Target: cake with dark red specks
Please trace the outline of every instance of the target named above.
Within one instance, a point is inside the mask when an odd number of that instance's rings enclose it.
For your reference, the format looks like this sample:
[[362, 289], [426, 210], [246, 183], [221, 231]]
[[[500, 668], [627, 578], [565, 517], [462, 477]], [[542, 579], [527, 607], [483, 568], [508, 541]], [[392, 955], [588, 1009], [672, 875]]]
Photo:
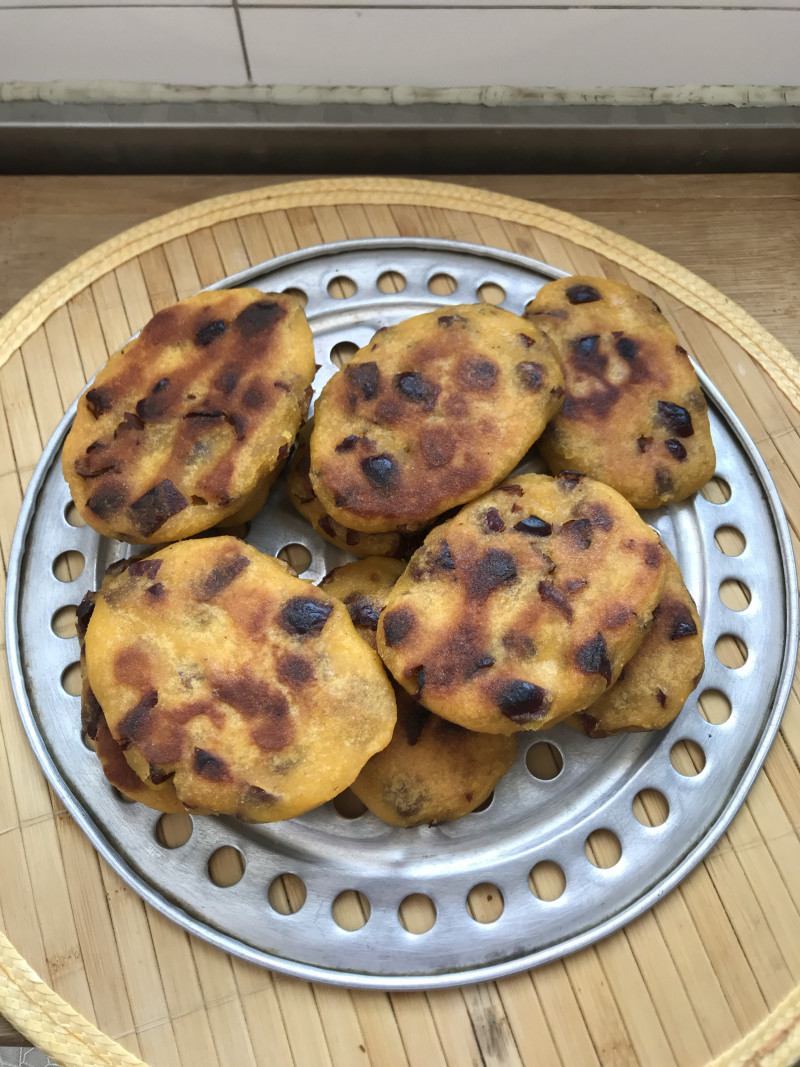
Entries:
[[562, 373], [549, 341], [538, 328], [505, 310], [486, 304], [455, 306], [420, 315], [383, 330], [326, 384], [317, 402], [315, 424], [310, 441], [310, 482], [328, 516], [347, 528], [372, 533], [425, 527], [441, 514], [480, 495], [504, 479], [532, 445], [563, 402]]
[[63, 472], [82, 518], [101, 534], [134, 543], [163, 543], [191, 536], [226, 520], [234, 524], [251, 518], [262, 505], [286, 458], [307, 409], [315, 367], [312, 336], [299, 301], [287, 294], [266, 294], [252, 288], [203, 292], [157, 313], [132, 342], [111, 357], [81, 399], [62, 453]]
[[[313, 418], [302, 427], [298, 436], [297, 446], [290, 462], [286, 484], [289, 498], [296, 509], [314, 528], [327, 541], [359, 558], [382, 556], [407, 559], [421, 543], [423, 533], [419, 531], [392, 530], [376, 533], [369, 533], [345, 527], [330, 516], [315, 493], [310, 478], [310, 453], [309, 440], [314, 424]], [[358, 440], [354, 434], [341, 442], [349, 448]]]
[[[351, 787], [352, 791], [372, 813], [391, 825], [410, 827], [453, 820], [467, 814], [483, 803], [512, 764], [517, 751], [516, 737], [473, 732], [439, 717], [420, 705], [416, 699], [395, 683], [398, 719], [389, 745], [369, 760]], [[373, 558], [346, 564], [332, 571], [321, 583], [321, 587], [344, 602], [357, 629], [365, 641], [374, 649], [379, 618], [394, 585], [404, 570], [403, 564], [385, 558]]]
[[544, 475], [520, 475], [470, 504], [430, 533], [391, 593], [378, 625], [378, 651], [399, 684], [430, 710], [468, 729], [496, 733], [543, 729], [590, 705], [606, 691], [642, 642], [664, 588], [665, 551], [657, 534], [613, 488], [569, 471], [557, 479]]
[[[395, 694], [378, 657], [359, 636], [343, 603], [290, 574], [286, 565], [230, 536], [180, 542], [114, 569], [84, 607], [79, 627], [84, 645], [84, 728], [95, 740], [109, 779], [123, 792], [161, 810], [187, 809], [236, 815], [255, 821], [275, 821], [298, 815], [334, 797], [353, 781], [366, 761], [389, 742], [396, 720]], [[128, 768], [142, 784], [130, 786]]]
[[654, 614], [654, 620], [639, 649], [626, 665], [616, 684], [603, 693], [588, 709], [568, 719], [569, 724], [591, 737], [604, 737], [618, 733], [663, 729], [678, 715], [686, 700], [699, 683], [704, 669], [702, 626], [696, 606], [683, 581], [679, 567], [667, 549], [666, 586]]
[[685, 498], [703, 486], [715, 471], [715, 454], [710, 432], [706, 401], [689, 358], [657, 305], [647, 296], [623, 284], [603, 278], [573, 276], [545, 284], [526, 309], [525, 316], [548, 336], [562, 360], [566, 394], [563, 405], [540, 439], [539, 448], [553, 473], [569, 468], [583, 471], [620, 491], [636, 508], [653, 508]]

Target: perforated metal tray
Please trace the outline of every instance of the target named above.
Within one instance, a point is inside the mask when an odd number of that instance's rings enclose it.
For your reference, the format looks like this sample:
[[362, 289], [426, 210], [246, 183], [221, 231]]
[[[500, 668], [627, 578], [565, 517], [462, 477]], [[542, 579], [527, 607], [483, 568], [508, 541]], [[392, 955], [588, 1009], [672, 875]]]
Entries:
[[[730, 499], [718, 505], [701, 496], [646, 515], [676, 556], [703, 618], [707, 666], [702, 682], [672, 726], [661, 732], [590, 740], [561, 725], [543, 734], [521, 733], [520, 755], [485, 809], [452, 823], [409, 830], [390, 828], [369, 814], [347, 819], [330, 803], [292, 821], [255, 827], [230, 818], [196, 817], [189, 842], [170, 851], [155, 836], [159, 813], [120, 801], [81, 739], [79, 701], [63, 689], [64, 672], [78, 659], [77, 639], [56, 636], [54, 615], [99, 585], [108, 563], [135, 550], [67, 522], [69, 494], [60, 472], [60, 446], [74, 414], [74, 405], [53, 436], [32, 479], [21, 511], [9, 568], [7, 599], [8, 652], [13, 688], [30, 741], [54, 789], [105, 859], [147, 901], [190, 931], [248, 960], [307, 979], [387, 989], [438, 987], [496, 977], [562, 956], [606, 935], [649, 907], [678, 882], [717, 840], [742, 802], [774, 737], [788, 695], [797, 647], [797, 589], [790, 539], [777, 492], [753, 444], [715, 387], [700, 374], [709, 401], [718, 475], [730, 488]], [[223, 281], [213, 288], [247, 284], [266, 290], [303, 290], [319, 363], [316, 390], [336, 371], [330, 352], [342, 341], [362, 346], [379, 327], [446, 303], [473, 302], [486, 282], [503, 287], [505, 307], [519, 313], [544, 282], [564, 272], [506, 252], [441, 240], [382, 239], [337, 243], [290, 254]], [[307, 546], [312, 560], [304, 576], [314, 581], [350, 557], [320, 539], [292, 508], [280, 483], [250, 527], [247, 540], [272, 555], [291, 542]], [[282, 915], [269, 904], [268, 887], [285, 872], [299, 877], [306, 887], [306, 903], [294, 914]], [[209, 879], [208, 858], [223, 846], [234, 846], [244, 856], [245, 873], [237, 885], [221, 888]], [[366, 896], [372, 911], [362, 930], [343, 930], [333, 918], [333, 901], [347, 889]], [[409, 933], [397, 911], [406, 896], [421, 893], [433, 900], [437, 919], [427, 933]], [[494, 885], [504, 908], [495, 922], [478, 923], [466, 904], [471, 889], [481, 882]], [[622, 847], [619, 860], [608, 868], [594, 866], [586, 841], [597, 830], [611, 831]], [[540, 882], [529, 873], [543, 861], [561, 868], [566, 886], [556, 900], [539, 899]], [[669, 815], [660, 826], [643, 826], [638, 795], [655, 789], [668, 801]], [[546, 741], [557, 750], [564, 765], [552, 779], [539, 778], [529, 749]], [[54, 560], [72, 550], [86, 561], [81, 576], [66, 584], [54, 577]], [[720, 586], [730, 578], [744, 583], [751, 598], [745, 610], [733, 611], [720, 600]], [[747, 661], [735, 669], [723, 665], [714, 650], [723, 634], [736, 637]], [[740, 531], [746, 545], [737, 557], [722, 552], [714, 537], [723, 526]], [[731, 705], [728, 719], [713, 726], [698, 710], [716, 694], [716, 707]], [[444, 272], [457, 286], [448, 298], [431, 292], [430, 279]], [[383, 292], [387, 271], [396, 271], [406, 283], [400, 292]], [[350, 297], [331, 296], [344, 276], [357, 287]], [[683, 740], [693, 743], [694, 763], [672, 752]]]

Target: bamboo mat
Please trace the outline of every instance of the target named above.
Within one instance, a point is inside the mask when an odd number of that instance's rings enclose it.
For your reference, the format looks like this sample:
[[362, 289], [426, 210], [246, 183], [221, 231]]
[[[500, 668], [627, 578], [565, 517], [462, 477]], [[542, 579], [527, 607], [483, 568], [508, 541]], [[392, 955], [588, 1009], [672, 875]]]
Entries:
[[[101, 861], [51, 792], [30, 751], [15, 711], [4, 660], [0, 669], [0, 931], [0, 1013], [62, 1065], [149, 1064], [153, 1067], [288, 1065], [407, 1067], [643, 1065], [789, 1065], [800, 1055], [800, 702], [795, 685], [781, 731], [744, 806], [712, 854], [673, 892], [622, 931], [563, 961], [496, 982], [431, 993], [381, 994], [314, 985], [255, 968], [195, 939], [148, 907]], [[795, 540], [800, 527], [800, 373], [790, 355], [739, 307], [678, 265], [600, 227], [540, 205], [454, 185], [390, 179], [338, 179], [270, 186], [199, 203], [135, 228], [83, 256], [45, 282], [0, 322], [0, 540], [6, 562], [22, 494], [46, 441], [63, 412], [104, 359], [157, 310], [226, 275], [299, 247], [348, 238], [405, 235], [450, 238], [510, 249], [566, 269], [626, 280], [652, 295], [733, 407], [762, 452], [784, 501]]]

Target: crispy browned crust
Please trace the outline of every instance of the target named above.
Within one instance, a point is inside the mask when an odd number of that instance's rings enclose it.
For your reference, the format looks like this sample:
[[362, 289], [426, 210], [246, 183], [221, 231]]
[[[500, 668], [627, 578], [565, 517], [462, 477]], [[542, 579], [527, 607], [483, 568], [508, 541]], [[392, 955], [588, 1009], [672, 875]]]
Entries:
[[79, 401], [75, 420], [64, 444], [61, 466], [76, 504], [84, 519], [101, 534], [136, 543], [164, 543], [206, 530], [252, 501], [287, 454], [307, 407], [309, 386], [314, 374], [313, 340], [302, 309], [293, 297], [245, 289], [201, 293], [159, 312], [127, 346], [112, 356]]
[[617, 492], [585, 476], [567, 473], [555, 479], [545, 475], [521, 475], [463, 508], [457, 517], [432, 530], [391, 593], [378, 625], [378, 651], [398, 682], [433, 711], [469, 729], [497, 733], [542, 729], [593, 702], [613, 683], [642, 640], [665, 582], [664, 551], [658, 536]]
[[712, 477], [716, 459], [710, 433], [706, 401], [689, 359], [657, 305], [645, 295], [621, 283], [602, 278], [575, 276], [547, 283], [527, 307], [524, 316], [548, 335], [562, 360], [566, 393], [564, 404], [540, 440], [539, 448], [554, 474], [563, 469], [580, 470], [618, 490], [637, 508], [651, 508], [687, 497]]
[[517, 464], [563, 401], [562, 374], [549, 342], [537, 328], [512, 313], [486, 304], [445, 307], [383, 330], [326, 384], [318, 401], [312, 435], [310, 477], [313, 488], [330, 517], [350, 528], [370, 532], [422, 527], [447, 510], [468, 501], [501, 481]]
[[683, 581], [679, 568], [673, 557], [667, 552], [667, 581], [651, 625], [640, 648], [625, 666], [619, 680], [586, 710], [571, 717], [567, 722], [591, 737], [604, 737], [621, 732], [654, 730], [664, 728], [678, 715], [686, 700], [699, 683], [705, 666], [701, 620], [695, 604]]
[[310, 480], [310, 453], [309, 440], [313, 424], [311, 419], [300, 430], [295, 451], [290, 461], [287, 479], [287, 490], [292, 504], [323, 538], [340, 548], [360, 558], [380, 556], [406, 559], [418, 548], [423, 536], [422, 532], [388, 531], [377, 533], [368, 533], [345, 527], [330, 516], [316, 495]]
[[189, 808], [235, 814], [258, 822], [292, 817], [331, 798], [352, 782], [368, 758], [388, 743], [397, 716], [394, 695], [379, 660], [356, 633], [345, 606], [307, 582], [292, 576], [285, 565], [230, 536], [175, 543], [108, 575], [99, 593], [85, 635], [87, 680], [128, 763], [144, 783], [160, 784], [170, 777], [178, 799]]

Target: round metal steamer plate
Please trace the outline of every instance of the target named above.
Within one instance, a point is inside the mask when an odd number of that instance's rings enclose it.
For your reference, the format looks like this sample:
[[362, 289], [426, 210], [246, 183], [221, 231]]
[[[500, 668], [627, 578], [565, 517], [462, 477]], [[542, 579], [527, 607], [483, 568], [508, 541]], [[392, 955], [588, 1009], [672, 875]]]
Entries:
[[[46, 449], [23, 504], [8, 577], [7, 633], [14, 690], [31, 743], [58, 795], [107, 861], [146, 900], [188, 929], [231, 952], [290, 974], [334, 983], [398, 989], [444, 986], [501, 976], [563, 955], [616, 930], [675, 885], [719, 837], [741, 803], [766, 754], [788, 695], [797, 644], [796, 584], [789, 536], [777, 493], [754, 446], [713, 385], [701, 376], [710, 404], [719, 475], [731, 488], [728, 502], [714, 505], [701, 495], [646, 516], [674, 552], [704, 620], [707, 667], [702, 682], [674, 723], [665, 731], [592, 741], [562, 725], [544, 734], [521, 733], [519, 757], [486, 808], [450, 824], [409, 830], [388, 827], [369, 814], [347, 819], [330, 803], [288, 822], [255, 826], [229, 818], [196, 817], [189, 842], [170, 851], [155, 836], [159, 813], [119, 800], [81, 739], [79, 699], [62, 688], [63, 672], [78, 659], [77, 639], [56, 636], [53, 615], [99, 585], [106, 565], [133, 549], [66, 522], [69, 495], [60, 470], [60, 446], [75, 409], [69, 412]], [[546, 280], [564, 273], [512, 254], [453, 242], [392, 239], [341, 243], [294, 253], [219, 283], [219, 287], [245, 284], [268, 290], [302, 289], [320, 363], [317, 390], [336, 370], [329, 353], [341, 341], [363, 346], [378, 328], [445, 303], [474, 302], [483, 283], [497, 283], [505, 292], [504, 306], [518, 314]], [[291, 542], [307, 546], [313, 559], [304, 576], [314, 581], [350, 557], [320, 539], [290, 505], [280, 483], [249, 530], [248, 541], [272, 555]], [[332, 902], [344, 890], [359, 890], [371, 903], [371, 917], [359, 931], [342, 930], [333, 919]], [[279, 914], [268, 902], [268, 887], [284, 872], [298, 876], [306, 886], [306, 902], [294, 915]], [[399, 921], [398, 905], [413, 893], [426, 893], [435, 904], [436, 922], [425, 934], [410, 934]], [[209, 857], [226, 844], [241, 850], [246, 866], [238, 885], [220, 888], [208, 876]], [[499, 887], [505, 909], [494, 923], [476, 922], [467, 906], [468, 893], [479, 882]], [[541, 900], [532, 889], [528, 873], [542, 861], [560, 866], [567, 884], [557, 900]], [[528, 749], [546, 739], [562, 755], [563, 769], [549, 781], [536, 778], [526, 763]], [[622, 855], [611, 868], [595, 867], [587, 856], [586, 839], [600, 828], [617, 835]], [[646, 789], [658, 790], [670, 805], [667, 820], [653, 829], [635, 818], [634, 798]], [[683, 739], [695, 743], [706, 760], [701, 771], [686, 777], [673, 766], [670, 751]], [[732, 709], [727, 721], [713, 726], [700, 714], [697, 698], [711, 689], [724, 694]], [[750, 605], [738, 613], [724, 606], [718, 590], [727, 579], [741, 579], [750, 591]], [[721, 634], [738, 637], [747, 659], [737, 670], [724, 666], [714, 651]], [[54, 576], [54, 560], [67, 551], [81, 552], [86, 565], [75, 581], [63, 583]], [[740, 530], [746, 545], [738, 556], [726, 555], [714, 541], [721, 526]], [[433, 294], [428, 282], [445, 272], [458, 286], [449, 298]], [[386, 271], [396, 271], [406, 282], [401, 292], [384, 293], [377, 281]], [[343, 276], [355, 282], [356, 292], [346, 299], [328, 294]]]

